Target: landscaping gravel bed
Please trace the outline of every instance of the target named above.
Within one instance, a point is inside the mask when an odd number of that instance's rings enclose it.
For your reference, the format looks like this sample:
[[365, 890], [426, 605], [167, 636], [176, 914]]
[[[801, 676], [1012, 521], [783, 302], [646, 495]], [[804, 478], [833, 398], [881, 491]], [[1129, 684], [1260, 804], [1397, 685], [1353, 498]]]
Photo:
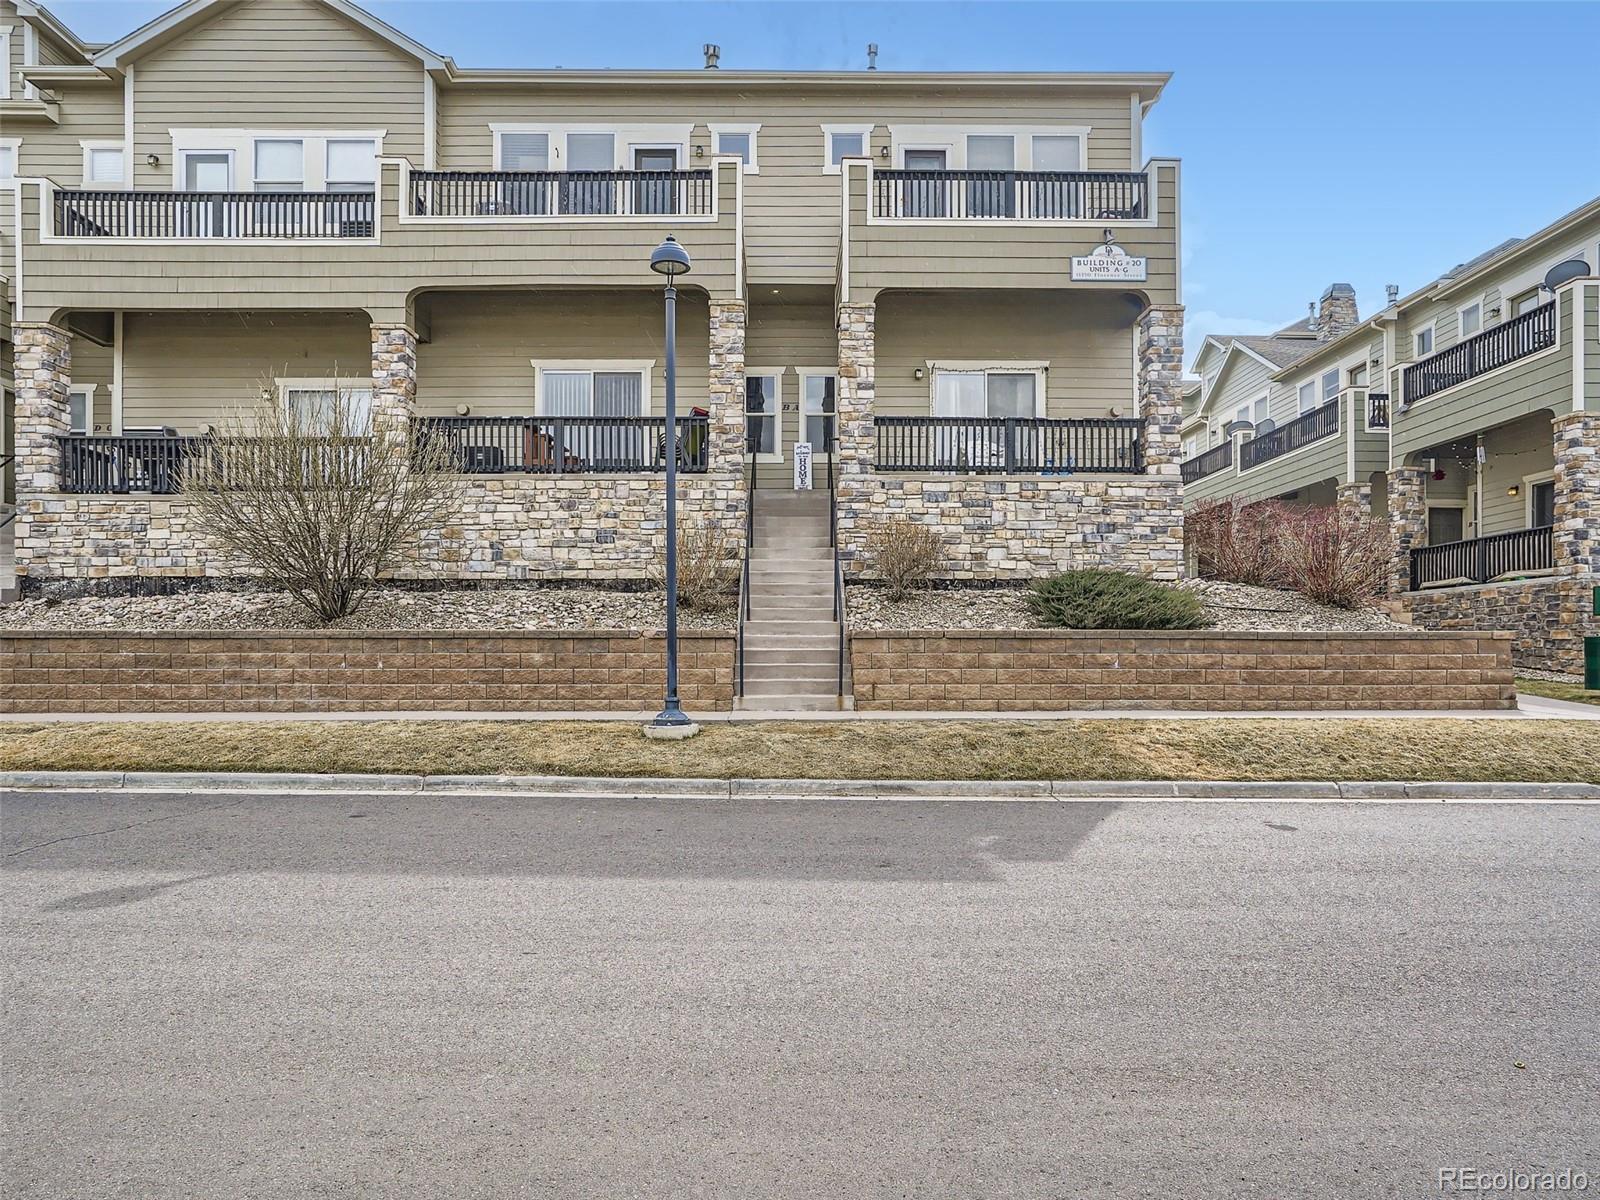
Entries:
[[[60, 600], [28, 599], [0, 609], [0, 628], [43, 630], [121, 630], [134, 631], [344, 628], [378, 630], [450, 629], [493, 630], [580, 630], [589, 629], [654, 630], [664, 627], [664, 591], [624, 592], [592, 588], [508, 587], [504, 588], [423, 590], [386, 588], [373, 591], [355, 616], [325, 626], [283, 592], [250, 589], [190, 591], [161, 596], [85, 597]], [[681, 629], [732, 629], [736, 611], [732, 605], [722, 613], [707, 614], [680, 608]]]
[[[899, 603], [890, 603], [881, 587], [857, 586], [848, 590], [849, 621], [852, 632], [893, 629], [1028, 629], [1040, 627], [1026, 607], [1025, 588], [959, 588], [918, 591]], [[1197, 579], [1177, 585], [1200, 594], [1210, 628], [1230, 632], [1265, 631], [1367, 632], [1411, 629], [1376, 609], [1349, 611], [1316, 604], [1298, 593]]]

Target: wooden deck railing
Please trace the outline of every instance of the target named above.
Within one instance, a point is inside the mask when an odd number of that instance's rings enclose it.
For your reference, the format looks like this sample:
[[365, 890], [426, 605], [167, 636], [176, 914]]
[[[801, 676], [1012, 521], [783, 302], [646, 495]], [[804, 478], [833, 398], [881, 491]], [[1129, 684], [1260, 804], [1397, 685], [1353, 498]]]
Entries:
[[1233, 463], [1233, 440], [1231, 437], [1223, 442], [1182, 463], [1181, 468], [1183, 483], [1189, 484], [1231, 467]]
[[[508, 417], [425, 417], [416, 422], [418, 439], [443, 439], [461, 472], [472, 474], [528, 473], [543, 474], [642, 473], [665, 472], [665, 417]], [[678, 469], [689, 474], [708, 470], [709, 424], [707, 416], [678, 417]]]
[[1142, 421], [1135, 418], [1100, 418], [1078, 419], [882, 416], [876, 417], [876, 470], [906, 472], [1070, 475], [1077, 473], [1138, 473], [1143, 471], [1141, 440]]
[[544, 217], [711, 216], [715, 211], [715, 189], [710, 169], [669, 171], [413, 171], [410, 176], [408, 204], [411, 215], [439, 217], [475, 217], [532, 216]]
[[[62, 454], [62, 491], [79, 494], [113, 494], [144, 493], [172, 496], [183, 491], [188, 463], [206, 455], [216, 470], [212, 477], [226, 484], [230, 454], [248, 455], [252, 447], [264, 444], [253, 439], [206, 436], [94, 436], [72, 435], [58, 438]], [[359, 457], [367, 454], [368, 439], [353, 437], [307, 440], [305, 455], [296, 471], [297, 478], [314, 480], [320, 477], [347, 478]]]
[[1552, 300], [1407, 367], [1404, 373], [1404, 402], [1409, 404], [1470, 380], [1554, 345], [1556, 340], [1556, 302]]
[[1239, 456], [1240, 471], [1258, 466], [1299, 448], [1338, 433], [1340, 400], [1336, 399], [1308, 412], [1278, 428], [1242, 443]]
[[1082, 171], [901, 170], [873, 171], [873, 214], [876, 218], [979, 220], [995, 219], [1054, 220], [1138, 220], [1148, 216], [1149, 179], [1144, 172]]
[[1543, 526], [1506, 533], [1412, 549], [1410, 553], [1410, 585], [1412, 590], [1433, 586], [1485, 583], [1503, 576], [1551, 570], [1554, 564], [1553, 526]]
[[106, 238], [165, 238], [209, 240], [270, 239], [368, 239], [375, 236], [375, 192], [222, 192], [57, 190], [54, 194], [54, 230], [58, 236]]

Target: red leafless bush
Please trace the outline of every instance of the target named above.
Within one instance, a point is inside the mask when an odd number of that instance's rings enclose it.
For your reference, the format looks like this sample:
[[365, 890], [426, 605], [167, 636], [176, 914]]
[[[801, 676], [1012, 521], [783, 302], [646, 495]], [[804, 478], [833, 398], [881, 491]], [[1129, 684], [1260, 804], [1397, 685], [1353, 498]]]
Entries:
[[1339, 608], [1354, 609], [1368, 605], [1385, 590], [1390, 567], [1390, 547], [1386, 525], [1369, 517], [1341, 516], [1334, 508], [1322, 507], [1291, 511], [1276, 534], [1277, 554], [1286, 584], [1314, 601]]
[[1199, 573], [1203, 577], [1256, 586], [1271, 587], [1285, 586], [1282, 562], [1278, 550], [1278, 533], [1289, 511], [1285, 505], [1274, 501], [1248, 503], [1236, 497], [1198, 504], [1185, 518], [1185, 535], [1196, 556]]

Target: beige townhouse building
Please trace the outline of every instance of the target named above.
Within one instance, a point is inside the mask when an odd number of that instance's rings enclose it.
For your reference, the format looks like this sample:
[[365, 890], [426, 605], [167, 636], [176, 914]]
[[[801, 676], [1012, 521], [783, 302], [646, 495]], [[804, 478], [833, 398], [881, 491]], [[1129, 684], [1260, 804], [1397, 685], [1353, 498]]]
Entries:
[[1097, 562], [1181, 573], [1179, 162], [1145, 157], [1141, 129], [1166, 75], [747, 71], [709, 61], [673, 71], [482, 69], [458, 66], [345, 0], [190, 0], [111, 45], [86, 45], [35, 2], [0, 0], [0, 30], [9, 58], [0, 153], [7, 383], [16, 569], [23, 582], [238, 574], [192, 527], [181, 491], [184, 456], [236, 407], [263, 392], [314, 412], [337, 389], [370, 411], [374, 429], [421, 428], [456, 448], [463, 477], [459, 516], [429, 541], [427, 570], [446, 579], [630, 579], [649, 574], [661, 534], [664, 361], [661, 280], [647, 266], [653, 247], [672, 234], [694, 257], [678, 301], [678, 388], [685, 520], [721, 527], [737, 546], [787, 521], [798, 445], [810, 447], [817, 504], [792, 506], [794, 522], [822, 520], [842, 571], [853, 571], [875, 526], [901, 515], [941, 530], [951, 578], [1008, 579]]
[[1363, 321], [1351, 287], [1334, 283], [1305, 319], [1267, 336], [1208, 337], [1195, 361], [1201, 384], [1187, 398], [1182, 429], [1186, 504], [1229, 496], [1347, 507], [1387, 519], [1395, 552], [1394, 590], [1418, 623], [1431, 626], [1517, 629], [1522, 663], [1573, 672], [1583, 669], [1583, 637], [1597, 633], [1594, 593], [1600, 574], [1600, 207], [1598, 198], [1529, 236], [1505, 241], [1403, 297], [1394, 288], [1381, 308]]

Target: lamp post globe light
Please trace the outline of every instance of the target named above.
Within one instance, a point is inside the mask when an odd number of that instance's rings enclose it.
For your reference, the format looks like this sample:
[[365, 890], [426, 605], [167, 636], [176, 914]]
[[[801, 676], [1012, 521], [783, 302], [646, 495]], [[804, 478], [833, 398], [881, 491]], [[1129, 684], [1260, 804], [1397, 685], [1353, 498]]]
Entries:
[[664, 448], [665, 465], [666, 611], [666, 676], [664, 706], [652, 722], [644, 727], [645, 736], [660, 739], [677, 739], [693, 736], [699, 729], [680, 708], [678, 685], [677, 559], [678, 550], [676, 504], [678, 452], [675, 384], [676, 278], [691, 271], [690, 254], [669, 234], [650, 256], [650, 268], [665, 277], [665, 425]]

